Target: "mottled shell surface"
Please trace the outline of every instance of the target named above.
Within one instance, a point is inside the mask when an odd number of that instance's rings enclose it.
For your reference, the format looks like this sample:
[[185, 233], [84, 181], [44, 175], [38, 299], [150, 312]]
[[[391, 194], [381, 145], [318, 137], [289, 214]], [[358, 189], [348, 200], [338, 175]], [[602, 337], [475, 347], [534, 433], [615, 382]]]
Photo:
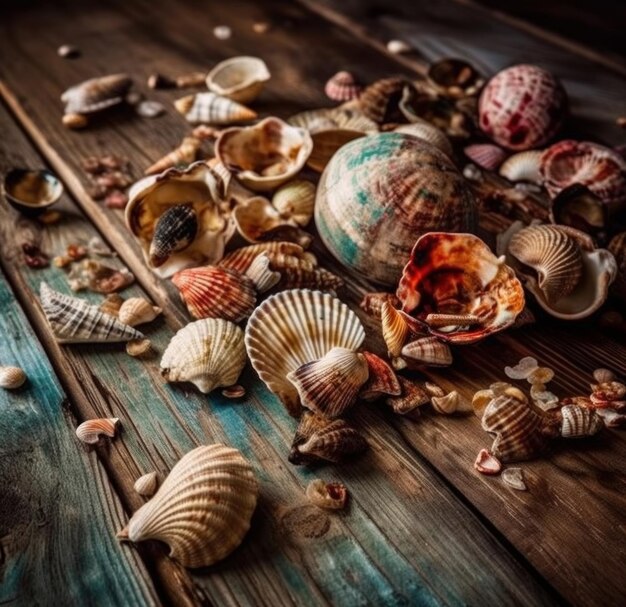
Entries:
[[[470, 234], [454, 234], [433, 232], [420, 237], [414, 247], [399, 284], [397, 294], [403, 306], [404, 311], [425, 325], [429, 332], [443, 340], [455, 343], [472, 343], [512, 325], [525, 304], [523, 289], [512, 268], [505, 264], [503, 258], [496, 257], [482, 240]], [[478, 318], [478, 322], [470, 326], [458, 326], [451, 331], [425, 323], [430, 314], [468, 314]]]
[[264, 254], [268, 256], [279, 270], [284, 267], [283, 261], [290, 259], [296, 259], [310, 263], [313, 267], [317, 265], [317, 261], [313, 253], [305, 252], [301, 245], [295, 243], [282, 241], [274, 241], [261, 243], [239, 248], [225, 255], [219, 263], [220, 267], [226, 267], [242, 273], [246, 272], [257, 257]]
[[334, 156], [322, 175], [317, 192], [315, 212], [316, 225], [323, 241], [337, 259], [346, 266], [374, 281], [395, 286], [417, 237], [425, 232], [440, 230], [455, 232], [473, 230], [476, 222], [476, 207], [472, 194], [463, 178], [446, 155], [431, 145], [412, 136], [399, 133], [383, 133], [358, 139], [342, 147]]
[[254, 120], [257, 116], [256, 112], [237, 102], [213, 92], [204, 92], [187, 96], [176, 100], [174, 104], [176, 108], [185, 118], [189, 123], [198, 124], [204, 123], [216, 125], [229, 125]]
[[219, 387], [227, 387], [236, 383], [246, 361], [243, 331], [236, 325], [226, 320], [210, 318], [196, 321], [187, 325], [175, 334], [164, 353], [160, 365], [162, 374], [168, 382], [191, 382], [203, 393], [208, 393]]
[[347, 71], [340, 71], [331, 77], [326, 83], [324, 91], [328, 98], [335, 101], [343, 102], [358, 98], [361, 94], [362, 88], [357, 82], [353, 74]]
[[269, 389], [277, 395], [292, 415], [297, 415], [301, 407], [297, 389], [286, 377], [304, 364], [323, 358], [334, 346], [355, 350], [364, 342], [365, 332], [358, 318], [344, 303], [329, 294], [310, 290], [295, 289], [281, 292], [268, 298], [254, 311], [247, 324], [245, 341], [251, 364]]
[[555, 135], [562, 123], [567, 110], [567, 96], [559, 81], [547, 71], [534, 65], [520, 64], [503, 70], [491, 79], [484, 88], [479, 99], [479, 122], [481, 130], [499, 145], [512, 150], [520, 151], [534, 148], [544, 145]]
[[208, 89], [217, 94], [243, 104], [250, 103], [260, 94], [266, 82], [270, 79], [271, 75], [264, 61], [260, 58], [248, 56], [240, 56], [228, 59], [217, 64], [207, 75], [206, 82]]
[[88, 114], [100, 111], [121, 103], [132, 85], [132, 79], [125, 74], [114, 74], [90, 79], [70, 88], [62, 94], [61, 99], [65, 104], [65, 114]]
[[238, 450], [219, 444], [197, 447], [185, 455], [173, 468], [153, 498], [136, 511], [119, 537], [135, 542], [152, 539], [162, 541], [170, 547], [170, 556], [186, 567], [193, 568], [209, 566], [225, 558], [240, 544], [250, 527], [251, 518], [257, 503], [258, 485], [252, 467]]
[[169, 208], [156, 220], [154, 235], [149, 250], [150, 262], [153, 267], [158, 267], [168, 260], [173, 253], [179, 252], [190, 246], [197, 236], [198, 228], [198, 221], [196, 213], [192, 205], [180, 204]]

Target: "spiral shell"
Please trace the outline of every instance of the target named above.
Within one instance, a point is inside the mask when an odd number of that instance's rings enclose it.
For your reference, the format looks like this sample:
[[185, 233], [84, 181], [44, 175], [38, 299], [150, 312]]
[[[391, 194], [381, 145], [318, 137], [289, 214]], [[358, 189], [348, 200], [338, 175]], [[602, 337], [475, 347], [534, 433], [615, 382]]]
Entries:
[[392, 368], [381, 358], [370, 352], [363, 352], [362, 354], [368, 366], [368, 379], [362, 387], [358, 397], [364, 400], [374, 400], [384, 395], [397, 396], [401, 395], [402, 389], [397, 376]]
[[431, 399], [431, 403], [435, 411], [440, 414], [449, 415], [455, 413], [458, 409], [460, 401], [460, 397], [457, 391], [452, 391], [447, 394], [442, 396], [433, 396]]
[[90, 79], [72, 87], [62, 94], [61, 99], [66, 105], [65, 110], [65, 115], [77, 114], [82, 115], [97, 112], [108, 108], [123, 102], [125, 97], [132, 85], [132, 79], [125, 74], [114, 74]]
[[154, 267], [158, 267], [164, 264], [173, 253], [177, 253], [187, 248], [196, 237], [198, 230], [198, 222], [196, 212], [192, 205], [182, 204], [169, 207], [156, 221], [153, 238], [149, 250], [149, 262]]
[[217, 64], [209, 73], [206, 78], [206, 83], [209, 90], [217, 94], [243, 104], [252, 102], [260, 93], [271, 76], [265, 62], [258, 57], [241, 56], [228, 59]]
[[156, 318], [162, 312], [161, 308], [154, 306], [144, 298], [136, 297], [124, 301], [121, 305], [118, 312], [118, 317], [119, 321], [133, 327], [137, 325], [150, 322]]
[[158, 485], [158, 474], [155, 472], [150, 472], [140, 477], [135, 481], [134, 486], [135, 491], [140, 495], [147, 497], [153, 496], [157, 489]]
[[124, 530], [117, 535], [122, 539], [137, 542], [152, 539], [163, 541], [170, 547], [170, 556], [186, 567], [193, 568], [209, 566], [225, 558], [240, 544], [248, 530], [257, 501], [258, 485], [249, 462], [235, 449], [218, 444], [202, 446], [187, 453], [173, 468], [153, 498], [135, 512]]
[[193, 163], [196, 159], [201, 146], [201, 142], [199, 138], [193, 137], [185, 137], [179, 146], [158, 160], [144, 171], [144, 175], [151, 175], [160, 173], [170, 168]]
[[83, 442], [89, 444], [97, 444], [102, 434], [113, 439], [116, 433], [116, 428], [119, 423], [119, 418], [102, 418], [88, 420], [80, 424], [76, 430], [76, 436]]
[[602, 419], [593, 409], [582, 407], [575, 405], [566, 405], [561, 408], [560, 412], [562, 416], [561, 429], [561, 436], [565, 438], [576, 438], [590, 436], [599, 432], [604, 426]]
[[317, 291], [295, 289], [282, 292], [268, 298], [252, 314], [246, 328], [246, 347], [252, 365], [268, 388], [278, 396], [291, 414], [297, 414], [300, 407], [297, 390], [286, 377], [306, 363], [321, 359], [335, 346], [355, 350], [361, 345], [365, 337], [364, 330], [357, 316], [342, 302], [328, 294]]
[[402, 349], [410, 334], [410, 329], [402, 314], [386, 301], [382, 303], [381, 312], [381, 328], [383, 338], [387, 347], [388, 352], [391, 357], [395, 357], [400, 356]]
[[388, 303], [391, 307], [396, 308], [400, 306], [400, 301], [394, 293], [384, 292], [369, 292], [364, 295], [362, 300], [360, 303], [360, 308], [368, 314], [376, 318], [381, 318], [383, 303]]
[[357, 99], [361, 94], [362, 88], [357, 82], [354, 76], [350, 72], [344, 71], [340, 71], [330, 78], [327, 82], [324, 89], [326, 94], [329, 99], [340, 102], [349, 101], [353, 99]]
[[25, 382], [27, 378], [26, 374], [21, 368], [13, 366], [2, 366], [0, 369], [0, 387], [6, 389], [16, 389], [22, 386]]
[[282, 218], [293, 221], [299, 226], [304, 227], [309, 223], [313, 216], [314, 209], [316, 188], [314, 184], [309, 181], [299, 179], [295, 179], [281, 186], [274, 194], [272, 198], [272, 205], [278, 212]]
[[236, 383], [246, 361], [243, 331], [232, 323], [222, 319], [203, 319], [189, 324], [176, 333], [165, 350], [160, 365], [162, 374], [168, 382], [191, 382], [203, 393], [208, 393], [219, 387], [227, 387]]
[[516, 182], [523, 181], [538, 184], [542, 183], [542, 178], [540, 170], [542, 156], [542, 152], [534, 150], [530, 150], [514, 154], [505, 160], [500, 167], [499, 174], [510, 181]]
[[189, 122], [193, 124], [204, 123], [216, 125], [228, 125], [252, 120], [257, 117], [257, 113], [241, 104], [212, 92], [204, 92], [191, 95], [178, 99], [174, 103], [175, 107], [185, 118]]
[[507, 152], [500, 147], [493, 144], [486, 143], [482, 144], [472, 144], [465, 147], [463, 151], [466, 156], [473, 162], [481, 168], [492, 171], [496, 170], [505, 160], [507, 156]]
[[418, 365], [433, 366], [448, 366], [452, 364], [452, 354], [448, 346], [435, 337], [423, 337], [404, 345], [401, 350], [401, 355], [404, 359], [408, 359], [409, 363], [414, 363]]
[[390, 122], [402, 122], [403, 118], [399, 108], [399, 104], [402, 98], [403, 90], [408, 83], [406, 79], [402, 77], [392, 77], [379, 80], [366, 87], [359, 99], [359, 107], [366, 117], [380, 124]]

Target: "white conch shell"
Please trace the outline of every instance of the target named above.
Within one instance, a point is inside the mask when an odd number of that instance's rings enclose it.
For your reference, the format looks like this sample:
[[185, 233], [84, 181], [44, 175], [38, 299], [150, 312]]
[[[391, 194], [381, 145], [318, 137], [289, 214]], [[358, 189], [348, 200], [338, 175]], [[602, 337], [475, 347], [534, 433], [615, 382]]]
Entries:
[[6, 389], [16, 389], [22, 386], [25, 382], [27, 378], [26, 374], [21, 368], [13, 366], [7, 366], [5, 367], [0, 367], [0, 387]]
[[194, 568], [212, 565], [229, 555], [242, 541], [249, 528], [252, 515], [256, 506], [258, 491], [258, 485], [251, 466], [238, 450], [218, 444], [202, 446], [187, 453], [173, 468], [153, 498], [134, 513], [125, 529], [118, 534], [119, 539], [137, 542], [152, 539], [163, 541], [170, 547], [170, 556], [186, 567]]
[[119, 422], [119, 418], [102, 418], [88, 420], [82, 423], [77, 427], [76, 432], [77, 437], [83, 442], [89, 444], [96, 444], [99, 440], [101, 433], [111, 438], [115, 437], [116, 431], [116, 427]]
[[431, 144], [449, 156], [453, 157], [453, 150], [452, 145], [448, 137], [442, 130], [426, 121], [421, 121], [413, 123], [402, 125], [395, 128], [393, 132], [398, 132], [414, 136]]
[[81, 343], [122, 342], [144, 338], [143, 334], [131, 327], [122, 323], [116, 318], [102, 312], [97, 306], [91, 305], [85, 300], [61, 294], [42, 282], [40, 286], [40, 298], [42, 307], [57, 343]]
[[153, 471], [143, 475], [136, 480], [134, 484], [134, 488], [136, 492], [140, 495], [144, 496], [149, 497], [153, 496], [157, 489], [158, 485], [158, 473]]
[[245, 364], [246, 358], [243, 331], [236, 325], [226, 320], [210, 318], [190, 323], [176, 333], [170, 342], [163, 355], [160, 366], [162, 375], [170, 382], [191, 382], [202, 392], [206, 394], [218, 387], [227, 387], [235, 384]]
[[315, 200], [316, 188], [314, 184], [309, 181], [300, 179], [296, 179], [289, 182], [280, 187], [274, 194], [272, 200], [272, 204], [283, 219], [292, 220], [298, 225], [302, 227], [306, 226], [311, 220], [313, 216]]
[[252, 365], [268, 388], [278, 396], [291, 414], [298, 414], [300, 407], [298, 393], [294, 385], [287, 379], [287, 375], [304, 364], [321, 358], [334, 347], [342, 347], [355, 351], [365, 339], [365, 332], [358, 318], [344, 303], [329, 294], [305, 289], [294, 289], [281, 292], [268, 298], [254, 311], [247, 324], [245, 340], [248, 353]]
[[206, 78], [206, 83], [209, 90], [219, 95], [240, 103], [250, 103], [260, 94], [265, 84], [271, 77], [270, 73], [264, 61], [257, 57], [241, 56], [228, 59], [217, 64], [209, 73]]
[[499, 169], [499, 174], [510, 181], [516, 182], [523, 181], [538, 184], [542, 183], [542, 177], [540, 171], [541, 159], [543, 152], [535, 150], [530, 150], [517, 153], [504, 160]]
[[154, 306], [144, 298], [138, 297], [134, 297], [124, 301], [120, 307], [118, 313], [118, 317], [119, 321], [133, 327], [140, 324], [150, 322], [156, 318], [161, 312], [161, 308]]
[[205, 92], [189, 95], [179, 99], [174, 102], [175, 107], [185, 118], [189, 122], [193, 124], [204, 123], [216, 125], [228, 125], [255, 119], [258, 115], [254, 111], [226, 97], [218, 95], [213, 92]]

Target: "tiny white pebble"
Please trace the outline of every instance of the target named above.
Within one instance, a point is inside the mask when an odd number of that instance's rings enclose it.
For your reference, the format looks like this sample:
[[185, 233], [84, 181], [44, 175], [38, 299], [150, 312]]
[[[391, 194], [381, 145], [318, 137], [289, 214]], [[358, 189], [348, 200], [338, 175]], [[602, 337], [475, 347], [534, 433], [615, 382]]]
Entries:
[[463, 169], [463, 176], [467, 179], [471, 181], [482, 181], [482, 174], [479, 168], [472, 164], [467, 164]]
[[135, 108], [135, 112], [140, 116], [144, 118], [153, 118], [157, 117], [161, 115], [165, 112], [165, 107], [161, 103], [157, 101], [145, 100], [137, 104]]
[[230, 38], [232, 34], [232, 31], [230, 27], [225, 25], [222, 25], [214, 27], [213, 32], [215, 37], [221, 40], [226, 40]]
[[405, 42], [400, 40], [393, 39], [395, 40], [390, 40], [387, 44], [387, 50], [394, 54], [399, 54], [406, 53], [411, 51], [411, 46]]

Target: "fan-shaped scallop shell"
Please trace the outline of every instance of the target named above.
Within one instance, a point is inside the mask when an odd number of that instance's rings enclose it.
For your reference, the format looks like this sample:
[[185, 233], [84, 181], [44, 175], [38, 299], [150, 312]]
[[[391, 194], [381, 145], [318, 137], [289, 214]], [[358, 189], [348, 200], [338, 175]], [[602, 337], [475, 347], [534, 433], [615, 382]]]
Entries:
[[307, 225], [312, 218], [314, 209], [316, 186], [308, 180], [297, 179], [289, 182], [280, 187], [274, 194], [272, 198], [272, 204], [282, 217], [294, 221], [298, 225], [303, 227]]
[[294, 371], [287, 374], [287, 378], [297, 389], [302, 406], [325, 415], [330, 418], [335, 418], [341, 415], [355, 403], [360, 389], [367, 379], [369, 374], [367, 362], [363, 356], [350, 349], [339, 347], [334, 347], [320, 359], [306, 363]]
[[150, 322], [156, 318], [161, 312], [161, 308], [154, 306], [144, 298], [138, 297], [134, 297], [124, 301], [121, 305], [118, 312], [118, 320], [123, 323], [133, 327], [137, 325]]
[[359, 106], [362, 112], [370, 119], [379, 124], [390, 122], [403, 122], [403, 116], [399, 109], [399, 104], [402, 98], [404, 89], [408, 82], [404, 77], [390, 77], [376, 81], [364, 89], [359, 99]]
[[542, 178], [540, 169], [543, 152], [535, 150], [530, 150], [514, 154], [505, 160], [500, 167], [499, 174], [512, 182], [529, 182], [539, 184], [542, 182]]
[[61, 99], [65, 104], [65, 114], [87, 114], [99, 111], [121, 103], [132, 85], [132, 79], [125, 74], [114, 74], [90, 79], [72, 87], [62, 94]]
[[246, 346], [252, 365], [269, 389], [278, 396], [291, 414], [297, 414], [300, 408], [297, 390], [287, 378], [287, 374], [297, 369], [304, 364], [321, 358], [335, 346], [355, 350], [364, 342], [365, 332], [357, 316], [342, 302], [329, 294], [316, 291], [293, 289], [276, 294], [264, 301], [254, 312], [248, 322], [246, 330]]
[[0, 367], [0, 387], [6, 389], [16, 389], [22, 386], [25, 382], [27, 378], [26, 374], [20, 367], [10, 366]]
[[397, 376], [389, 364], [381, 358], [370, 352], [363, 352], [362, 354], [367, 364], [369, 375], [359, 394], [359, 398], [366, 400], [374, 400], [384, 395], [397, 396], [401, 395], [402, 389]]
[[492, 171], [496, 170], [503, 162], [507, 156], [507, 152], [495, 144], [483, 143], [467, 145], [462, 152], [473, 162], [481, 168]]
[[350, 72], [344, 71], [340, 71], [330, 78], [325, 85], [325, 92], [328, 98], [335, 101], [343, 102], [358, 98], [361, 93], [362, 87], [357, 82], [354, 76]]
[[160, 365], [162, 374], [168, 382], [191, 382], [202, 392], [206, 394], [218, 387], [227, 387], [236, 383], [246, 361], [243, 331], [234, 324], [222, 319], [204, 319], [190, 323], [176, 333], [165, 350]]
[[201, 446], [189, 452], [175, 465], [154, 496], [133, 514], [127, 526], [117, 537], [135, 542], [152, 539], [162, 541], [170, 547], [170, 556], [186, 567], [194, 568], [212, 565], [229, 555], [241, 542], [249, 529], [251, 518], [257, 503], [258, 485], [251, 466], [238, 450], [219, 444]]
[[62, 343], [76, 343], [125, 342], [131, 340], [144, 338], [143, 334], [131, 327], [120, 322], [117, 318], [104, 313], [96, 306], [90, 305], [87, 301], [62, 294], [51, 289], [47, 284], [42, 282], [40, 286], [40, 298], [42, 308], [57, 342]]
[[82, 423], [77, 427], [76, 432], [77, 437], [83, 442], [89, 444], [95, 444], [100, 440], [100, 435], [104, 435], [110, 438], [114, 437], [116, 433], [116, 428], [119, 423], [119, 418], [101, 418], [88, 420]]
[[404, 133], [415, 137], [432, 145], [440, 150], [450, 157], [454, 154], [451, 142], [445, 133], [437, 127], [425, 121], [421, 121], [413, 123], [399, 126], [394, 129], [394, 132]]
[[217, 94], [243, 104], [252, 102], [260, 93], [271, 76], [266, 64], [261, 58], [248, 56], [241, 56], [228, 59], [217, 64], [209, 73], [206, 78], [206, 83], [209, 90]]
[[562, 417], [561, 428], [561, 436], [565, 438], [576, 438], [590, 436], [595, 434], [601, 430], [604, 426], [602, 419], [594, 409], [582, 407], [575, 405], [567, 405], [559, 409]]
[[177, 111], [183, 115], [187, 121], [193, 124], [206, 123], [216, 125], [227, 125], [254, 120], [257, 116], [256, 112], [237, 102], [212, 92], [204, 92], [190, 95], [179, 99], [174, 102]]

